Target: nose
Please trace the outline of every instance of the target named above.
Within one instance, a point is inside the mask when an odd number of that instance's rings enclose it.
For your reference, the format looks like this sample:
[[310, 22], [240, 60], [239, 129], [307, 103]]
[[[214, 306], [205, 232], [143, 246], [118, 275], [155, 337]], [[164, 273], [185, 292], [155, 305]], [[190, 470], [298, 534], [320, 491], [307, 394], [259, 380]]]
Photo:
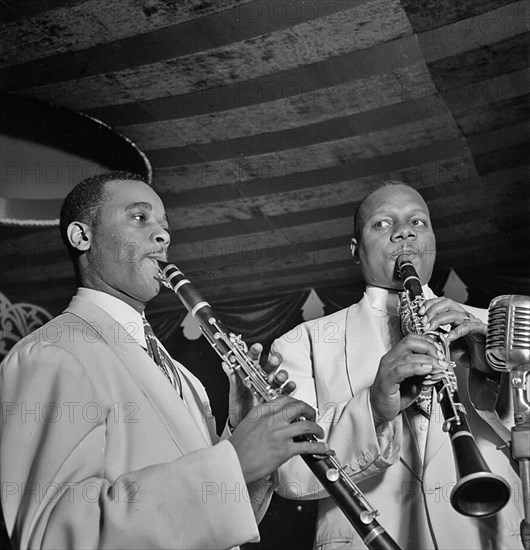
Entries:
[[163, 246], [165, 248], [169, 247], [170, 241], [170, 234], [163, 226], [158, 226], [154, 232], [152, 236], [153, 240], [159, 245]]
[[395, 242], [403, 240], [413, 240], [417, 238], [417, 233], [412, 225], [405, 222], [394, 224], [392, 235], [392, 240]]

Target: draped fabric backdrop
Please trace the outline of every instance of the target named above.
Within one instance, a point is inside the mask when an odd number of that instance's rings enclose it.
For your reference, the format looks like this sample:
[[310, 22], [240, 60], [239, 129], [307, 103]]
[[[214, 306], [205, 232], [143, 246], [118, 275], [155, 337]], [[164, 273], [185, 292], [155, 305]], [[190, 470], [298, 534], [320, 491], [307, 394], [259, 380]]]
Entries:
[[[309, 316], [346, 307], [362, 294], [362, 276], [349, 251], [353, 211], [362, 197], [384, 179], [403, 179], [421, 192], [431, 209], [439, 249], [432, 287], [439, 294], [454, 288], [472, 305], [486, 307], [493, 297], [504, 293], [530, 294], [528, 210], [530, 69], [528, 64], [529, 4], [523, 0], [292, 0], [189, 0], [185, 2], [161, 0], [45, 0], [39, 1], [1, 0], [2, 47], [0, 57], [0, 153], [4, 159], [8, 144], [23, 139], [44, 146], [61, 143], [69, 154], [91, 153], [105, 167], [144, 171], [165, 203], [171, 227], [170, 257], [208, 299], [226, 325], [248, 342], [261, 341], [267, 349], [272, 340]], [[0, 162], [0, 301], [2, 354], [26, 332], [62, 310], [75, 290], [73, 272], [56, 227], [38, 225], [31, 217], [14, 226], [3, 208], [25, 200], [33, 213], [60, 203], [55, 185], [60, 175], [66, 191], [92, 172], [90, 160], [17, 160]], [[205, 384], [220, 425], [226, 417], [226, 381], [217, 357], [192, 324], [176, 297], [162, 291], [146, 312], [154, 328], [173, 355], [192, 369]], [[262, 527], [264, 548], [297, 550], [311, 545], [313, 509], [311, 503], [295, 504], [276, 499]], [[101, 123], [146, 156], [137, 165], [119, 148], [111, 147], [76, 124], [61, 125], [63, 117], [43, 117], [42, 103]]]

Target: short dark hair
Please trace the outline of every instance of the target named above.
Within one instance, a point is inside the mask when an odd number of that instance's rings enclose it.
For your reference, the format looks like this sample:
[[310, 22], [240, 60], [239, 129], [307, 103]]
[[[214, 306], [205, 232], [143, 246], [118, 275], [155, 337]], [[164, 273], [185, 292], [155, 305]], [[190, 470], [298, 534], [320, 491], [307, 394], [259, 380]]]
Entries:
[[363, 226], [365, 221], [364, 218], [364, 207], [367, 200], [376, 192], [385, 187], [401, 185], [416, 190], [413, 186], [407, 183], [397, 180], [385, 180], [385, 181], [377, 185], [368, 193], [363, 197], [356, 208], [354, 215], [354, 237], [359, 241], [361, 237], [362, 231]]
[[64, 200], [61, 208], [60, 217], [60, 230], [61, 236], [71, 256], [74, 261], [81, 253], [71, 245], [68, 238], [67, 231], [70, 224], [75, 221], [79, 221], [95, 227], [100, 222], [100, 208], [106, 195], [106, 183], [113, 181], [121, 181], [125, 180], [140, 181], [145, 183], [145, 179], [140, 175], [123, 171], [112, 171], [93, 176], [85, 179], [75, 186], [69, 193]]

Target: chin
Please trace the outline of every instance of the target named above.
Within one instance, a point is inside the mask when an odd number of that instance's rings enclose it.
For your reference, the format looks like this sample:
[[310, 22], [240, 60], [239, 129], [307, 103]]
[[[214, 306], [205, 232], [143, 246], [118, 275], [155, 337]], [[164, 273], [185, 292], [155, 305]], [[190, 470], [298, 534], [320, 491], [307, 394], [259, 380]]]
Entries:
[[159, 294], [161, 287], [160, 283], [156, 280], [147, 282], [143, 287], [141, 293], [141, 302], [146, 303], [152, 300]]
[[149, 301], [153, 299], [159, 294], [161, 288], [159, 283], [156, 287], [155, 289], [154, 287], [150, 293], [148, 300]]

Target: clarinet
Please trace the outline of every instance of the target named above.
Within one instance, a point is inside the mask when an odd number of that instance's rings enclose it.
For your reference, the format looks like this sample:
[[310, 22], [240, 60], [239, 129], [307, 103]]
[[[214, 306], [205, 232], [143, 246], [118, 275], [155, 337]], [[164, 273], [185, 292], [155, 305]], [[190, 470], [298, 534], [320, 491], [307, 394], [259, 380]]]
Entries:
[[[281, 389], [271, 387], [263, 370], [249, 355], [247, 346], [242, 340], [240, 335], [229, 334], [212, 309], [181, 271], [175, 265], [158, 260], [159, 268], [158, 277], [162, 284], [175, 292], [193, 318], [197, 320], [204, 336], [222, 360], [234, 370], [257, 398], [266, 402], [272, 401], [281, 394]], [[372, 507], [364, 495], [346, 472], [344, 467], [331, 452], [324, 455], [301, 455], [313, 473], [348, 519], [369, 550], [402, 550], [375, 518], [380, 513]], [[305, 436], [308, 441], [317, 442], [316, 436]]]
[[[458, 396], [456, 375], [453, 370], [456, 366], [455, 362], [450, 360], [449, 345], [445, 338], [450, 329], [450, 326], [443, 326], [434, 331], [425, 330], [419, 316], [418, 312], [425, 301], [420, 280], [412, 263], [404, 254], [397, 259], [397, 271], [402, 282], [404, 291], [400, 293], [400, 308], [401, 328], [404, 335], [411, 333], [427, 335], [442, 353], [445, 360], [450, 365], [450, 369], [432, 373], [432, 384], [437, 393], [437, 397], [444, 418], [443, 431], [448, 433], [450, 437], [457, 474], [457, 482], [450, 495], [451, 504], [456, 511], [466, 516], [475, 517], [489, 517], [499, 512], [510, 499], [510, 487], [504, 478], [490, 471], [482, 455], [470, 430], [466, 417], [466, 411]], [[430, 384], [425, 382], [422, 387], [430, 392]]]

